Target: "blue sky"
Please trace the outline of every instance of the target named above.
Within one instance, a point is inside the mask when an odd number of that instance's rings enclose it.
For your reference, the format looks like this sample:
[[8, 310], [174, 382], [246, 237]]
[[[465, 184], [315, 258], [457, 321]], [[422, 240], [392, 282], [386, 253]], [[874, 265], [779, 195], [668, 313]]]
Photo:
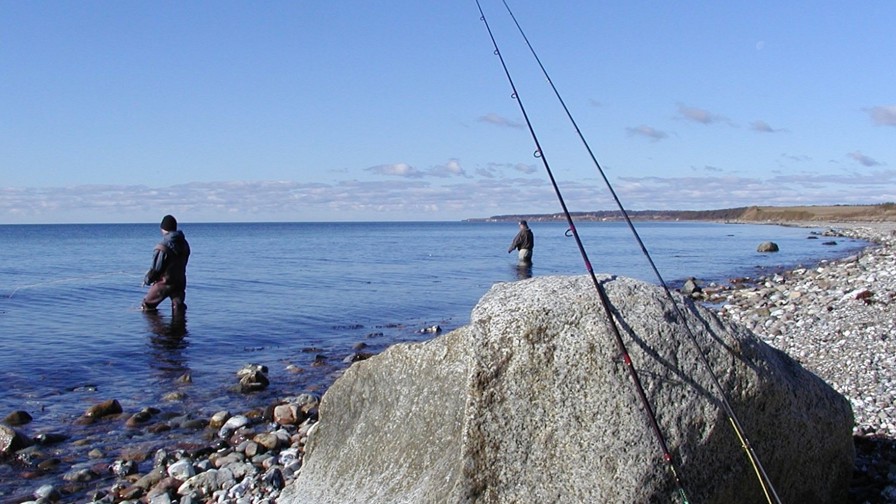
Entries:
[[[0, 223], [155, 222], [167, 212], [184, 222], [264, 221], [451, 220], [500, 214], [556, 212], [560, 209], [521, 115], [474, 1], [312, 2], [0, 2]], [[896, 39], [894, 2], [687, 2], [595, 1], [508, 2], [627, 209], [708, 209], [750, 205], [857, 204], [896, 201]], [[574, 211], [615, 208], [603, 183], [500, 0], [482, 0], [482, 5], [567, 204]]]

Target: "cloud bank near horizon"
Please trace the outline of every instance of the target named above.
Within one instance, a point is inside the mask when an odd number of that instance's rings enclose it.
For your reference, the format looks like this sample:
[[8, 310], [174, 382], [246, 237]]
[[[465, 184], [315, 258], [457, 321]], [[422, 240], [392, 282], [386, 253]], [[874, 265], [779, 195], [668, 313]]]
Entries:
[[[292, 181], [252, 181], [200, 182], [162, 187], [139, 185], [89, 185], [49, 188], [0, 188], [0, 223], [76, 223], [155, 222], [162, 213], [175, 213], [183, 222], [198, 222], [390, 220], [453, 220], [516, 213], [556, 213], [560, 208], [549, 182], [537, 176], [474, 177], [458, 174], [449, 182], [434, 174], [431, 182], [422, 178], [416, 171], [400, 169], [390, 174], [390, 180], [359, 181], [349, 180], [332, 183], [312, 183]], [[759, 205], [873, 204], [896, 200], [896, 171], [869, 164], [874, 168], [825, 174], [806, 172], [762, 178], [731, 175], [717, 169], [706, 169], [703, 176], [667, 177], [619, 177], [614, 183], [614, 189], [628, 210], [697, 210]], [[600, 181], [592, 180], [558, 181], [568, 207], [574, 211], [615, 209], [612, 198]]]
[[[62, 187], [0, 187], [0, 224], [41, 223], [154, 222], [161, 213], [175, 213], [186, 222], [439, 220], [455, 220], [511, 213], [556, 213], [560, 207], [539, 163], [490, 162], [469, 169], [456, 157], [442, 163], [423, 167], [404, 162], [375, 165], [357, 171], [365, 178], [316, 183], [284, 180], [200, 181], [176, 185], [153, 187], [145, 185], [82, 185]], [[679, 176], [658, 167], [656, 171], [670, 176], [619, 176], [610, 182], [628, 210], [697, 210], [759, 205], [871, 204], [896, 201], [896, 171], [881, 159], [856, 149], [828, 162], [824, 168], [806, 154], [782, 153], [779, 169], [764, 175], [741, 175], [714, 164], [695, 167]], [[614, 209], [614, 202], [601, 180], [596, 177], [558, 182], [569, 209], [576, 211]], [[722, 125], [737, 128], [729, 118], [699, 107], [678, 105], [678, 119], [703, 125]], [[664, 143], [678, 140], [680, 134], [643, 124], [624, 129], [626, 136]], [[896, 126], [896, 106], [877, 106], [863, 109], [874, 126]], [[491, 113], [478, 119], [496, 128], [520, 128], [522, 123]], [[749, 131], [770, 134], [789, 131], [756, 119], [750, 123]], [[349, 178], [351, 170], [341, 170], [339, 176]]]

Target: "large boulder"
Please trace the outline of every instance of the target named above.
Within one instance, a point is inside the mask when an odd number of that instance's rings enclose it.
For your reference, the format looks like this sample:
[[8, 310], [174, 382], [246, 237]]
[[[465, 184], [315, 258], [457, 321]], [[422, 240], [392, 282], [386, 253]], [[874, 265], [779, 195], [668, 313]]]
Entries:
[[[300, 477], [282, 492], [279, 503], [353, 503], [678, 502], [677, 490], [613, 339], [610, 327], [590, 277], [544, 277], [495, 285], [472, 311], [471, 324], [425, 343], [396, 345], [374, 358], [354, 364], [326, 392], [319, 407], [320, 421], [310, 436]], [[765, 500], [754, 470], [719, 403], [719, 395], [697, 352], [702, 352], [721, 384], [757, 454], [783, 502], [844, 503], [853, 465], [852, 412], [848, 401], [785, 354], [765, 344], [745, 328], [723, 323], [711, 312], [681, 299], [681, 309], [701, 348], [697, 350], [689, 340], [682, 321], [661, 288], [630, 279], [601, 277], [621, 332], [691, 501], [703, 503], [761, 502]]]

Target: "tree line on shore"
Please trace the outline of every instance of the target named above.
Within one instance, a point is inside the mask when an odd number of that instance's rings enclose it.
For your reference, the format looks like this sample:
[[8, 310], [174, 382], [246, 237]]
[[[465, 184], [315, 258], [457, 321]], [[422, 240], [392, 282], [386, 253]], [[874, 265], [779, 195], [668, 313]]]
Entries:
[[[787, 206], [755, 206], [708, 210], [626, 210], [630, 219], [640, 221], [696, 221], [751, 222], [783, 222], [816, 221], [837, 222], [896, 221], [896, 203], [889, 202], [872, 205]], [[477, 218], [465, 219], [465, 222], [515, 222], [523, 219], [533, 222], [545, 222], [566, 221], [564, 213], [551, 214], [516, 214], [498, 215], [485, 218]], [[592, 221], [624, 221], [622, 213], [618, 210], [597, 210], [570, 213], [574, 220], [587, 222]]]

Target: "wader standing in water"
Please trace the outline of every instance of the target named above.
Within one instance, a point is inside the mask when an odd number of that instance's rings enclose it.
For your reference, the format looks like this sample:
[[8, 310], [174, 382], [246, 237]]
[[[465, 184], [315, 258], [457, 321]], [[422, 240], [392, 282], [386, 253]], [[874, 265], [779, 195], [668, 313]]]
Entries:
[[532, 255], [534, 244], [534, 237], [532, 232], [528, 225], [526, 220], [521, 220], [519, 223], [519, 228], [520, 230], [515, 237], [508, 250], [508, 253], [512, 252], [515, 248], [519, 250], [519, 264], [529, 266], [532, 262]]
[[190, 253], [190, 247], [182, 231], [177, 229], [177, 221], [173, 216], [167, 214], [161, 221], [160, 228], [162, 235], [162, 240], [154, 249], [152, 265], [144, 279], [144, 285], [151, 286], [140, 307], [145, 311], [155, 311], [158, 305], [167, 298], [171, 299], [172, 316], [183, 315], [186, 309], [185, 300], [186, 278], [186, 269]]

